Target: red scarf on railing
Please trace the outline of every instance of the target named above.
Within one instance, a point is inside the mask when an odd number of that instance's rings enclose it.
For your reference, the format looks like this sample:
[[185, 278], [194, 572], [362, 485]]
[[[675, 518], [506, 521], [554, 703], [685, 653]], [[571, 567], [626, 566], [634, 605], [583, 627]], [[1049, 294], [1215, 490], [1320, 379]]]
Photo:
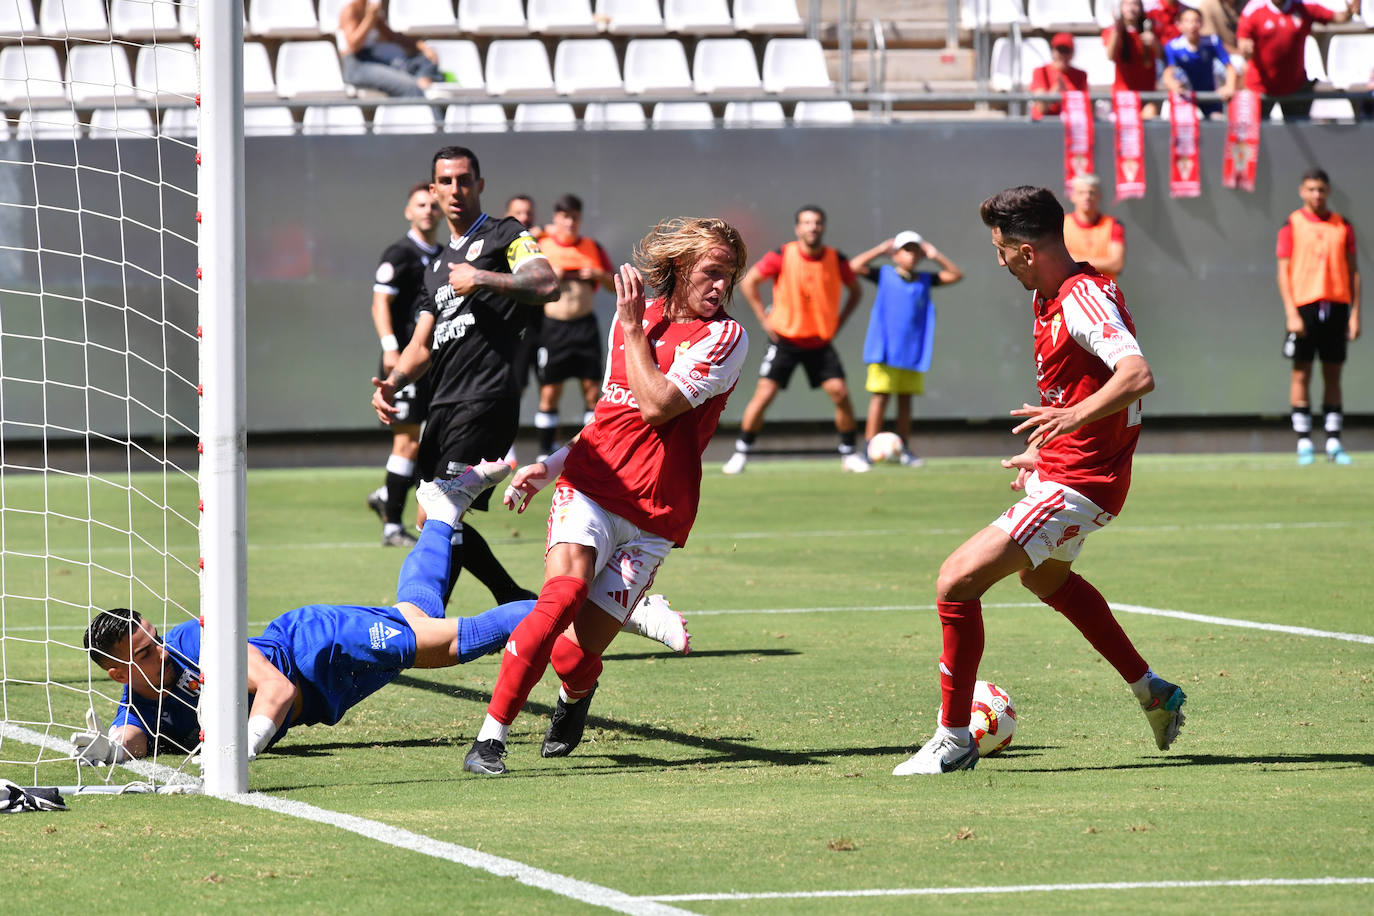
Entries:
[[1223, 186], [1229, 188], [1238, 188], [1252, 193], [1255, 188], [1255, 179], [1259, 148], [1260, 130], [1260, 95], [1252, 90], [1242, 90], [1233, 97], [1228, 107], [1228, 123], [1223, 170]]
[[1198, 112], [1193, 103], [1191, 94], [1172, 93], [1170, 98], [1171, 112], [1171, 172], [1170, 191], [1171, 197], [1200, 197], [1200, 164], [1198, 152], [1199, 126]]
[[1066, 196], [1070, 190], [1075, 177], [1094, 172], [1094, 130], [1092, 104], [1086, 91], [1068, 91], [1063, 94], [1063, 106], [1061, 117], [1064, 127], [1064, 169]]
[[1140, 112], [1139, 93], [1132, 91], [1118, 91], [1113, 93], [1113, 104], [1116, 117], [1115, 143], [1116, 201], [1145, 197], [1146, 179], [1143, 151], [1144, 138]]

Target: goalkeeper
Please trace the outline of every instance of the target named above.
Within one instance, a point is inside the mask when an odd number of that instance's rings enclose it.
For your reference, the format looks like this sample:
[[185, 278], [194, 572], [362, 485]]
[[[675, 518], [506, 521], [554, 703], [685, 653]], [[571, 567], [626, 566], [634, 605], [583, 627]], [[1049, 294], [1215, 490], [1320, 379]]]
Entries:
[[[439, 668], [464, 663], [503, 648], [511, 631], [531, 610], [534, 600], [513, 601], [469, 618], [445, 619], [443, 599], [452, 529], [473, 498], [505, 477], [510, 467], [502, 462], [482, 462], [454, 478], [423, 483], [415, 492], [429, 517], [400, 571], [395, 607], [312, 604], [289, 611], [269, 623], [262, 636], [248, 639], [247, 678], [250, 703], [248, 734], [250, 761], [297, 725], [336, 724], [345, 712], [410, 668]], [[74, 736], [82, 762], [105, 765], [147, 755], [153, 749], [191, 753], [201, 741], [197, 709], [203, 680], [199, 667], [202, 627], [193, 619], [170, 628], [163, 639], [136, 611], [121, 608], [101, 611], [87, 629], [83, 643], [93, 661], [125, 689], [108, 736], [96, 734]], [[659, 595], [641, 602], [627, 628], [682, 652], [688, 647], [684, 622]]]

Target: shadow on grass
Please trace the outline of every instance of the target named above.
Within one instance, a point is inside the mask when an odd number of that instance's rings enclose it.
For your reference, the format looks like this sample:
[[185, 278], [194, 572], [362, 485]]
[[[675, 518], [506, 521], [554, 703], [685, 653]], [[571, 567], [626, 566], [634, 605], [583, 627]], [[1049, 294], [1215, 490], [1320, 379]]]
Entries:
[[666, 660], [688, 658], [692, 659], [733, 657], [742, 656], [791, 656], [803, 654], [799, 651], [791, 649], [738, 649], [734, 650], [713, 650], [693, 651], [687, 656], [676, 653], [666, 653], [661, 650], [636, 653], [605, 654], [602, 660], [633, 660], [653, 658]]
[[[1185, 766], [1246, 766], [1323, 769], [1328, 768], [1374, 767], [1374, 754], [1338, 753], [1295, 753], [1291, 754], [1228, 755], [1222, 754], [1174, 754], [1147, 758], [1138, 762], [1095, 766], [1031, 768], [1020, 769], [1019, 772], [1080, 772], [1150, 769]], [[1003, 755], [1007, 760], [1016, 757], [1010, 748]]]

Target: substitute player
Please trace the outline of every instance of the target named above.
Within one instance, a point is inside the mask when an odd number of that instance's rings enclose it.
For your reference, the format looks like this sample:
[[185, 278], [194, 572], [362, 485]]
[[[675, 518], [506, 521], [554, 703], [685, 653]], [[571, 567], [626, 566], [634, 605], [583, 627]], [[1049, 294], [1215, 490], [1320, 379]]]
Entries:
[[[700, 496], [701, 458], [740, 372], [748, 348], [745, 330], [724, 311], [746, 264], [746, 248], [737, 230], [719, 219], [686, 218], [662, 221], [642, 240], [635, 254], [645, 274], [627, 263], [616, 276], [617, 320], [612, 330], [603, 389], [592, 423], [547, 461], [520, 468], [505, 495], [506, 505], [523, 510], [538, 489], [557, 478], [548, 527], [545, 582], [534, 609], [510, 637], [484, 723], [463, 764], [468, 771], [485, 775], [504, 774], [507, 731], [550, 662], [564, 683], [541, 749], [544, 757], [565, 756], [580, 743], [605, 650], [673, 547], [684, 545], [696, 515]], [[645, 281], [663, 297], [645, 301]]]
[[[384, 378], [394, 367], [414, 332], [417, 300], [423, 289], [425, 269], [440, 250], [436, 240], [440, 210], [428, 181], [411, 187], [404, 212], [409, 228], [406, 235], [386, 249], [375, 272], [371, 312], [381, 351], [378, 374]], [[398, 390], [395, 395], [396, 419], [391, 423], [392, 449], [386, 464], [386, 475], [382, 486], [368, 495], [367, 505], [379, 515], [384, 525], [381, 540], [382, 546], [412, 546], [416, 539], [401, 523], [407, 493], [414, 483], [421, 428], [428, 408], [429, 382], [421, 378]]]
[[1108, 524], [1120, 511], [1126, 499], [1140, 424], [1141, 398], [1154, 388], [1153, 376], [1135, 338], [1133, 322], [1119, 287], [1085, 262], [1075, 262], [1064, 245], [1062, 207], [1049, 189], [1024, 186], [1006, 190], [984, 201], [980, 211], [1002, 264], [1033, 295], [1034, 339], [1040, 406], [1024, 405], [1010, 414], [1025, 418], [1012, 432], [1028, 432], [1028, 449], [1001, 464], [1018, 472], [1011, 489], [1024, 490], [1027, 496], [955, 550], [941, 565], [936, 585], [944, 648], [939, 662], [942, 699], [940, 723], [933, 738], [894, 771], [894, 775], [935, 774], [974, 768], [979, 751], [969, 732], [972, 697], [985, 639], [980, 597], [995, 583], [1014, 573], [1041, 600], [1068, 618], [1129, 684], [1146, 715], [1160, 750], [1168, 749], [1183, 723], [1184, 691], [1154, 674], [1124, 633], [1099, 591], [1071, 570], [1086, 535]]

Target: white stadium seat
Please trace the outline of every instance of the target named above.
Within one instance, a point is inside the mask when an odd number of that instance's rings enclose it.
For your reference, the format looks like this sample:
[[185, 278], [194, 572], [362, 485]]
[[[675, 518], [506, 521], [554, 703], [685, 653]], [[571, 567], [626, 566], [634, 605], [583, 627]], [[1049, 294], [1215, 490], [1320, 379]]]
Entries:
[[468, 33], [518, 35], [528, 33], [527, 23], [520, 0], [458, 0], [458, 20], [463, 31]]
[[[452, 0], [390, 0], [387, 21], [394, 30], [403, 34], [427, 36], [434, 35], [457, 35], [461, 33]], [[337, 28], [337, 22], [327, 26], [322, 19], [321, 24], [326, 31]]]
[[605, 23], [604, 28], [613, 34], [656, 35], [662, 34], [665, 30], [663, 18], [660, 11], [658, 0], [597, 0], [595, 9], [597, 21]]
[[609, 39], [598, 38], [594, 39], [566, 39], [559, 42], [555, 53], [553, 75], [556, 91], [561, 95], [584, 93], [602, 94], [623, 92], [624, 85], [614, 47]]
[[198, 111], [194, 108], [169, 108], [162, 111], [159, 132], [162, 136], [184, 138], [194, 138], [198, 132]]
[[[1307, 78], [1320, 82], [1331, 82], [1327, 69], [1324, 64], [1320, 49], [1315, 37], [1309, 34], [1306, 38], [1304, 48], [1304, 67]], [[1364, 76], [1367, 81], [1370, 74], [1366, 72]], [[1333, 36], [1333, 40], [1339, 36]]]
[[626, 46], [624, 79], [626, 91], [632, 94], [689, 92], [693, 90], [685, 50], [680, 40], [673, 38], [644, 38], [630, 40]]
[[318, 37], [322, 31], [316, 13], [313, 0], [268, 0], [268, 2], [255, 2], [251, 4], [248, 13], [249, 31], [255, 35], [279, 38], [305, 38]]
[[101, 38], [109, 39], [110, 35], [104, 0], [42, 0], [38, 18], [39, 30], [45, 35], [58, 38], [70, 37]]
[[[196, 35], [198, 28], [198, 13], [197, 8], [198, 0], [182, 0], [178, 15], [180, 30], [183, 35]], [[245, 35], [248, 29], [244, 28]]]
[[434, 133], [438, 126], [433, 108], [426, 104], [408, 104], [406, 105], [382, 105], [375, 108], [372, 123], [373, 134], [425, 134]]
[[305, 109], [302, 126], [302, 133], [311, 135], [328, 134], [365, 134], [367, 129], [362, 109], [355, 105], [342, 106], [310, 106]]
[[1326, 67], [1329, 80], [1336, 88], [1354, 88], [1368, 86], [1374, 69], [1374, 33], [1360, 34], [1332, 34], [1327, 50]]
[[50, 140], [58, 139], [71, 141], [81, 138], [81, 125], [74, 110], [68, 109], [32, 110], [26, 109], [20, 112], [16, 128], [16, 137], [21, 140], [27, 139]]
[[117, 136], [132, 137], [152, 137], [156, 135], [156, 129], [149, 110], [142, 108], [122, 107], [97, 109], [92, 112], [89, 124], [88, 135], [93, 139], [109, 139]]
[[528, 0], [527, 12], [528, 28], [532, 33], [546, 33], [568, 35], [585, 35], [594, 34], [598, 31], [589, 0]]
[[10, 128], [8, 119], [0, 118], [0, 141], [9, 141], [12, 137], [12, 133]]
[[577, 120], [572, 104], [564, 102], [553, 103], [525, 103], [517, 105], [513, 117], [514, 130], [572, 130], [577, 128]]
[[741, 102], [730, 102], [725, 105], [723, 121], [725, 127], [780, 127], [785, 125], [786, 117], [781, 103], [774, 100]]
[[68, 98], [56, 50], [49, 45], [12, 45], [0, 49], [0, 102], [17, 102], [21, 108], [31, 101], [64, 100]]
[[1349, 99], [1328, 99], [1314, 99], [1310, 112], [1311, 119], [1315, 121], [1327, 121], [1341, 123], [1354, 123], [1356, 119], [1354, 107]]
[[683, 102], [663, 102], [654, 105], [651, 121], [654, 128], [673, 128], [694, 129], [711, 128], [715, 122], [710, 104], [704, 101], [685, 101]]
[[1044, 30], [1065, 26], [1095, 26], [1094, 14], [1090, 0], [1028, 0], [1027, 9], [1027, 17], [1032, 27]]
[[487, 51], [485, 78], [487, 92], [492, 95], [504, 95], [515, 92], [553, 94], [555, 88], [547, 53], [542, 42], [537, 39], [499, 39], [491, 42]]
[[851, 103], [843, 100], [831, 101], [800, 101], [796, 104], [793, 116], [794, 123], [812, 125], [841, 125], [852, 124], [855, 119]]
[[321, 33], [327, 35], [337, 32], [339, 28], [340, 12], [342, 7], [349, 0], [319, 0], [318, 7], [318, 19]]
[[276, 74], [277, 91], [284, 99], [302, 96], [347, 96], [349, 92], [343, 80], [335, 44], [330, 40], [286, 42], [281, 45], [278, 51]]
[[444, 131], [448, 133], [507, 131], [508, 124], [503, 107], [496, 103], [450, 104], [446, 110], [444, 122]]
[[699, 93], [724, 92], [759, 92], [763, 88], [757, 60], [751, 41], [742, 38], [707, 39], [699, 40], [695, 51], [692, 69], [695, 90]]
[[960, 27], [968, 29], [976, 28], [980, 21], [994, 27], [1027, 22], [1021, 0], [960, 0]]
[[1119, 8], [1120, 0], [1094, 0], [1094, 15], [1095, 23], [1101, 30], [1110, 27], [1114, 24], [1116, 13]]
[[590, 128], [623, 129], [642, 129], [648, 124], [642, 106], [636, 102], [611, 102], [607, 103], [588, 103], [583, 117], [584, 125]]
[[1089, 87], [1111, 86], [1115, 80], [1115, 64], [1107, 57], [1105, 46], [1100, 36], [1076, 36], [1074, 40], [1074, 54], [1072, 62], [1073, 66], [1086, 72], [1088, 76]]
[[193, 100], [199, 91], [199, 76], [195, 49], [191, 43], [149, 44], [140, 48], [135, 62], [134, 79], [135, 86], [140, 95], [150, 100], [157, 99], [168, 101], [176, 99]]
[[725, 0], [664, 0], [664, 24], [669, 32], [698, 35], [728, 35], [736, 31]]
[[796, 0], [734, 0], [734, 26], [737, 31], [760, 33], [773, 35], [790, 34], [800, 34], [804, 29], [804, 23], [799, 13]]
[[166, 40], [176, 37], [180, 30], [176, 7], [169, 2], [152, 2], [148, 0], [113, 0], [110, 7], [110, 28], [115, 37], [143, 40], [154, 38]]
[[244, 112], [244, 128], [245, 136], [289, 136], [297, 133], [297, 126], [290, 108], [283, 106], [270, 106], [266, 107], [245, 107]]
[[456, 83], [445, 83], [445, 90], [451, 94], [456, 91], [467, 92], [485, 92], [486, 85], [481, 62], [477, 47], [473, 41], [465, 39], [456, 40], [434, 40], [427, 42], [438, 56], [440, 69], [457, 77]]
[[135, 98], [132, 75], [123, 45], [108, 45], [91, 44], [73, 46], [68, 50], [66, 75], [69, 96], [77, 105], [103, 103], [111, 99], [131, 100]]
[[246, 98], [265, 97], [277, 97], [277, 92], [270, 59], [265, 45], [257, 42], [244, 42], [243, 47], [243, 72], [244, 94]]
[[17, 36], [35, 35], [38, 31], [32, 5], [31, 0], [4, 0], [0, 5], [0, 34], [8, 37]]
[[[1009, 37], [1002, 36], [994, 40], [991, 52], [990, 88], [994, 91], [1011, 91], [1014, 87], [1012, 64], [1013, 43]], [[1034, 70], [1051, 61], [1051, 47], [1043, 37], [1024, 38], [1020, 45], [1019, 85], [1022, 90], [1029, 90]]]
[[819, 40], [802, 38], [777, 38], [769, 40], [765, 47], [762, 69], [763, 89], [770, 93], [832, 89], [824, 54]]

